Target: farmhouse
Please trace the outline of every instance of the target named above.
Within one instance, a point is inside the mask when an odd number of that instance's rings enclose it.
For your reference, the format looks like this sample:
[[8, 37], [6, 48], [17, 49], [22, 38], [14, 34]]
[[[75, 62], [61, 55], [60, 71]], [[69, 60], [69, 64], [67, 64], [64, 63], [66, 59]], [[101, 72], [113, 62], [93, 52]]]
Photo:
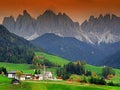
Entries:
[[[20, 78], [20, 80], [32, 79], [32, 74], [26, 73], [24, 74], [22, 74]], [[18, 80], [18, 78], [16, 72], [17, 71], [12, 71], [8, 72], [8, 78], [13, 78]]]
[[24, 73], [22, 76], [21, 74], [20, 80], [23, 80], [21, 81], [25, 80], [26, 75]]
[[32, 74], [28, 73], [25, 74], [25, 79], [32, 79]]
[[16, 76], [16, 71], [12, 71], [8, 72], [8, 78], [15, 78]]

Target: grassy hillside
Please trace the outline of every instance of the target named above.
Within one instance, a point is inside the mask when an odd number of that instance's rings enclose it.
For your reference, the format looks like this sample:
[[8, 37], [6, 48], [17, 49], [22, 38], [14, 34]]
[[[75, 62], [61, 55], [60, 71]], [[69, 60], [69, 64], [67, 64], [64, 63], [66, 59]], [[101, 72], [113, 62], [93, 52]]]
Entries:
[[[95, 66], [87, 64], [86, 66], [85, 64], [85, 69], [89, 70], [93, 72], [95, 72], [99, 75], [101, 75], [102, 69], [104, 67], [96, 66]], [[118, 75], [120, 74], [120, 69], [114, 69], [117, 76]]]
[[[39, 56], [43, 56], [50, 61], [59, 65], [63, 65], [69, 63], [69, 61], [60, 57], [48, 54], [44, 53], [36, 52], [35, 54]], [[88, 70], [93, 71], [91, 72], [95, 72], [99, 75], [101, 75], [102, 69], [104, 67], [96, 66], [95, 66], [87, 64], [86, 66], [85, 64], [85, 69]], [[114, 69], [116, 74], [116, 75], [120, 75], [120, 70], [118, 69]]]
[[65, 59], [58, 56], [52, 55], [46, 53], [40, 52], [39, 52], [34, 53], [38, 56], [44, 56], [45, 58], [53, 63], [57, 64], [58, 65], [63, 65], [68, 63], [69, 61]]
[[[91, 70], [89, 71], [95, 72], [99, 75], [103, 74], [102, 73], [102, 69], [103, 67], [94, 66], [90, 65], [86, 64], [88, 65], [85, 65], [85, 67], [87, 70]], [[114, 83], [120, 83], [120, 69], [114, 69], [116, 75], [114, 75], [116, 76], [109, 80], [105, 80], [108, 82], [112, 82], [111, 81]]]
[[24, 72], [25, 73], [33, 73], [33, 69], [30, 69], [31, 64], [16, 64], [10, 63], [0, 62], [0, 67], [4, 67], [8, 70], [6, 71], [15, 71], [13, 70], [17, 71], [15, 70], [20, 70]]

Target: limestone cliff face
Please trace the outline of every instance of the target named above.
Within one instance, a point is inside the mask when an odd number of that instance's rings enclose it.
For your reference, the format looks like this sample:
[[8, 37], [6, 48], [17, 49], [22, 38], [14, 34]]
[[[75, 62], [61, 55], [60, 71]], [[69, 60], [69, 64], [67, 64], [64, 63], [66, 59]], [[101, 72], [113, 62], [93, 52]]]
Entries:
[[19, 15], [17, 19], [16, 18], [15, 27], [15, 32], [12, 33], [15, 33], [20, 36], [24, 37], [29, 36], [33, 34], [34, 34], [35, 30], [34, 26], [35, 28], [35, 19], [30, 16], [30, 14], [28, 14], [28, 13], [25, 9], [23, 12], [23, 15]]
[[107, 14], [103, 16], [104, 15], [100, 14], [99, 17], [90, 16], [90, 18], [89, 19], [84, 21], [80, 26], [78, 22], [71, 21], [73, 20], [70, 17], [64, 13], [60, 13], [56, 14], [52, 11], [51, 10], [47, 10], [41, 15], [37, 17], [37, 19], [32, 18], [30, 14], [25, 10], [23, 11], [23, 15], [19, 15], [16, 20], [15, 22], [14, 17], [10, 16], [11, 17], [5, 17], [3, 21], [3, 25], [9, 29], [10, 31], [11, 32], [23, 37], [29, 40], [34, 39], [42, 35], [47, 33], [51, 33], [64, 37], [73, 37], [81, 41], [82, 41], [93, 44], [109, 43], [113, 43], [118, 42], [120, 41], [120, 17], [113, 15]]
[[13, 16], [9, 16], [11, 17], [5, 17], [3, 23], [3, 25], [7, 27], [8, 28], [10, 32], [15, 32], [15, 21]]
[[44, 35], [42, 34], [49, 33], [55, 33], [55, 34], [67, 37], [69, 36], [70, 37], [74, 37], [72, 36], [76, 35], [79, 30], [79, 23], [74, 22], [65, 14], [60, 14], [62, 13], [56, 14], [52, 11], [51, 10], [47, 10], [41, 15], [36, 19], [32, 18], [29, 13], [25, 10], [23, 11], [23, 15], [19, 15], [16, 20], [16, 22], [13, 17], [5, 17], [3, 21], [3, 25], [9, 29], [10, 31], [11, 32], [23, 37], [27, 39], [28, 38], [34, 34], [37, 33], [38, 35], [36, 36]]
[[44, 12], [44, 14], [39, 16], [37, 19], [37, 24], [36, 28], [37, 28], [39, 34], [52, 33], [54, 33], [62, 36], [69, 37], [67, 36], [71, 37], [76, 35], [79, 30], [79, 24], [72, 21], [66, 14], [62, 14], [60, 13], [57, 15], [53, 12], [50, 10], [46, 10], [48, 11]]
[[97, 18], [96, 18], [93, 16], [90, 17], [88, 21], [86, 20], [82, 23], [81, 28], [84, 33], [85, 31], [85, 33], [87, 36], [92, 42], [100, 44], [101, 43], [112, 43], [120, 41], [120, 17], [118, 17], [115, 15], [106, 14], [105, 16], [101, 15]]

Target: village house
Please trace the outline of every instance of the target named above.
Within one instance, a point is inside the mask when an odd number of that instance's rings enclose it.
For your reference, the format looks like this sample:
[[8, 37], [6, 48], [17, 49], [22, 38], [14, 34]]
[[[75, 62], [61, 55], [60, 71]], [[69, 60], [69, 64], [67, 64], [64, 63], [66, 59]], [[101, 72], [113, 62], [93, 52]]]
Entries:
[[[20, 78], [20, 80], [32, 79], [32, 74], [26, 73], [27, 74], [22, 74]], [[8, 72], [8, 78], [13, 78], [18, 80], [18, 78], [16, 74], [16, 71], [12, 71]]]
[[15, 78], [16, 76], [16, 71], [12, 71], [8, 72], [8, 78]]
[[26, 75], [24, 73], [22, 76], [21, 74], [20, 80], [23, 80], [21, 81], [25, 80]]
[[25, 79], [31, 80], [32, 78], [32, 74], [28, 73], [25, 73], [26, 77], [25, 75]]
[[39, 74], [39, 76], [38, 80], [43, 80], [43, 74]]

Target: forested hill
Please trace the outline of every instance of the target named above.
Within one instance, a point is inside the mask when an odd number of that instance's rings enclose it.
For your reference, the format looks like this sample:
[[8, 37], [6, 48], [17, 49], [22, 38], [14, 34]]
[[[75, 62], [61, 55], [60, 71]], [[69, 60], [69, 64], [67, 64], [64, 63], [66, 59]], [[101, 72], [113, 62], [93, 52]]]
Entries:
[[17, 36], [17, 35], [14, 34], [9, 32], [3, 25], [0, 25], [0, 61], [4, 62], [19, 63], [31, 63], [32, 61], [32, 59], [34, 55], [34, 51], [35, 47], [28, 41], [22, 38]]

